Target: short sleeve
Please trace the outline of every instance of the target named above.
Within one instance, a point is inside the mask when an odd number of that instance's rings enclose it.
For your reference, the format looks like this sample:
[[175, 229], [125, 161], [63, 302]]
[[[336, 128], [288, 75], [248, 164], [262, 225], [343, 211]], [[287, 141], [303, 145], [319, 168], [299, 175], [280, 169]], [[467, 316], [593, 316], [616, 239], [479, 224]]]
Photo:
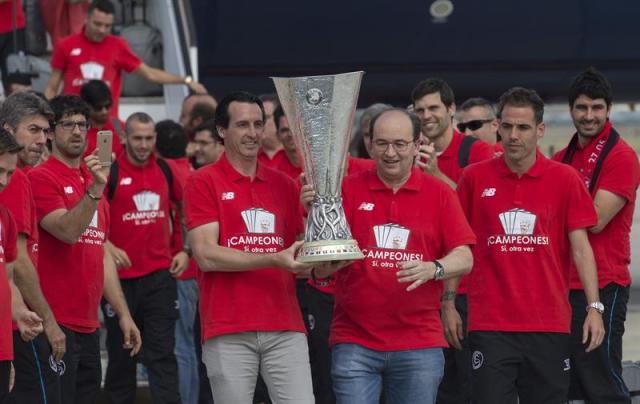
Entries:
[[476, 238], [466, 218], [458, 198], [455, 192], [447, 186], [443, 185], [442, 196], [441, 195], [442, 205], [440, 210], [442, 217], [442, 234], [444, 250], [448, 252], [457, 247], [465, 245], [474, 245], [476, 242]]
[[17, 254], [17, 232], [16, 225], [12, 216], [6, 208], [2, 208], [2, 231], [2, 244], [4, 251], [5, 262], [10, 263], [16, 260]]
[[57, 184], [50, 176], [46, 174], [45, 170], [39, 169], [28, 172], [28, 177], [31, 183], [35, 203], [38, 223], [45, 217], [45, 216], [54, 211], [60, 209], [66, 209], [65, 201], [60, 189]]
[[471, 202], [472, 190], [471, 177], [469, 174], [469, 170], [465, 170], [462, 174], [457, 185], [457, 189], [456, 190], [461, 207], [462, 210], [467, 218], [470, 219], [471, 209]]
[[[16, 170], [7, 186], [3, 192], [2, 197], [2, 204], [6, 207], [13, 217], [15, 221], [17, 232], [25, 234], [30, 237], [35, 238], [34, 230], [34, 226], [32, 214], [32, 210], [34, 203], [30, 184], [25, 174], [21, 170]], [[6, 196], [4, 193], [8, 193]]]
[[67, 55], [66, 48], [66, 41], [62, 40], [64, 41], [59, 42], [58, 46], [55, 46], [53, 50], [51, 60], [50, 62], [52, 69], [63, 71], [65, 71], [68, 63], [66, 56]]
[[119, 43], [117, 57], [116, 62], [117, 66], [129, 73], [130, 73], [137, 69], [141, 65], [141, 61], [133, 52], [130, 48], [127, 42], [122, 38], [116, 38], [120, 41]]
[[566, 206], [566, 215], [567, 219], [566, 224], [567, 231], [572, 231], [578, 229], [591, 227], [597, 224], [597, 216], [593, 202], [577, 171], [568, 165], [561, 165], [565, 172], [566, 180], [565, 194], [568, 199]]
[[188, 179], [185, 192], [184, 204], [187, 230], [191, 230], [197, 227], [205, 224], [219, 221], [219, 210], [218, 203], [213, 186], [211, 176], [206, 175], [202, 172], [197, 172]]
[[625, 148], [616, 153], [612, 153], [606, 158], [601, 171], [598, 177], [597, 189], [603, 189], [625, 198], [628, 201], [634, 201], [640, 180], [640, 165], [636, 154], [631, 148]]

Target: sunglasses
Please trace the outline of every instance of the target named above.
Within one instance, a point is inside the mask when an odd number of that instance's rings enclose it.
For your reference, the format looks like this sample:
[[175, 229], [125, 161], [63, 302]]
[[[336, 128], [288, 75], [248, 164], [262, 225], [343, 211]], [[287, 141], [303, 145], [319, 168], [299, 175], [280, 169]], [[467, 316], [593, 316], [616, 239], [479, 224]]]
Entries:
[[459, 123], [458, 122], [457, 127], [460, 132], [465, 132], [467, 128], [473, 131], [480, 129], [484, 124], [488, 123], [493, 121], [493, 119], [485, 119], [483, 120], [473, 120], [463, 123]]

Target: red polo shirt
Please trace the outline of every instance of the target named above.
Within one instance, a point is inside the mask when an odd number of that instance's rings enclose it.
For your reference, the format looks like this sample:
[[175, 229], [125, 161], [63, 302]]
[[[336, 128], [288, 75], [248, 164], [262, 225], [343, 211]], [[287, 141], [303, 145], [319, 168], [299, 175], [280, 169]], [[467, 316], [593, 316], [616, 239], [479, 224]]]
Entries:
[[[170, 165], [175, 176], [175, 180], [179, 181], [183, 190], [189, 177], [194, 171], [188, 157], [175, 159], [166, 159], [165, 161]], [[172, 203], [171, 208], [173, 212], [172, 219], [172, 233], [171, 248], [173, 257], [184, 249], [184, 241], [182, 235], [180, 220], [180, 216], [176, 214], [177, 210], [176, 204]], [[197, 265], [193, 256], [189, 261], [189, 267], [176, 279], [181, 280], [195, 279], [197, 272]]]
[[[453, 181], [457, 183], [464, 168], [460, 167], [459, 162], [459, 151], [465, 135], [455, 130], [454, 130], [452, 139], [448, 147], [437, 157], [439, 170]], [[477, 162], [493, 158], [496, 152], [493, 147], [482, 141], [475, 141], [470, 147], [468, 163], [469, 165]], [[458, 289], [458, 294], [467, 294], [467, 276], [462, 276]]]
[[0, 194], [0, 205], [4, 205], [10, 212], [16, 224], [17, 233], [22, 233], [26, 235], [28, 254], [35, 267], [38, 259], [38, 233], [36, 213], [36, 209], [30, 182], [22, 169], [18, 168], [14, 173], [9, 183]]
[[469, 331], [554, 332], [569, 333], [571, 310], [568, 300], [569, 280], [569, 268], [571, 253], [568, 233], [573, 230], [590, 227], [596, 223], [596, 215], [590, 198], [575, 171], [566, 166], [548, 159], [538, 151], [535, 164], [520, 178], [508, 168], [503, 157], [469, 166], [462, 175], [457, 189], [461, 204], [479, 241], [474, 248], [474, 267], [469, 276], [468, 304], [469, 308]]
[[279, 152], [283, 151], [280, 149], [272, 156], [274, 157], [269, 157], [265, 151], [261, 148], [258, 153], [257, 159], [258, 158], [259, 163], [266, 167], [274, 168], [274, 166], [278, 163], [279, 159], [276, 159], [276, 156], [279, 156]]
[[[0, 2], [0, 34], [11, 33], [13, 28], [12, 25], [14, 0], [11, 1]], [[25, 17], [22, 6], [21, 0], [16, 0], [16, 28], [21, 29], [25, 27]], [[6, 46], [11, 46], [10, 50], [13, 50], [13, 45], [11, 43]]]
[[0, 205], [0, 361], [7, 361], [13, 359], [12, 319], [11, 304], [11, 292], [6, 271], [6, 264], [15, 261], [17, 253], [16, 242], [16, 236], [17, 228], [9, 212], [4, 206]]
[[[599, 234], [588, 233], [590, 243], [594, 253], [598, 270], [599, 287], [602, 288], [611, 282], [624, 286], [632, 284], [629, 269], [631, 259], [630, 242], [630, 232], [632, 224], [638, 186], [640, 182], [640, 167], [637, 154], [621, 137], [603, 162], [601, 170], [594, 188], [593, 196], [600, 189], [611, 192], [625, 199], [627, 204], [615, 215], [604, 229]], [[585, 155], [584, 150], [579, 145], [570, 164], [580, 173], [587, 169], [589, 156]], [[574, 264], [572, 263], [571, 279], [570, 284], [571, 289], [583, 289]], [[553, 159], [561, 162], [566, 152], [566, 148], [553, 155]], [[591, 142], [597, 142], [605, 136], [602, 132], [598, 137], [594, 138]]]
[[466, 220], [454, 191], [444, 183], [423, 173], [414, 167], [407, 183], [395, 193], [381, 182], [374, 169], [347, 177], [343, 184], [343, 196], [346, 219], [366, 259], [357, 261], [336, 273], [335, 307], [330, 339], [330, 344], [353, 343], [378, 351], [392, 351], [446, 346], [439, 314], [442, 282], [429, 281], [410, 293], [405, 290], [410, 285], [397, 282], [397, 263], [410, 260], [430, 261], [442, 258], [455, 247], [474, 244], [476, 239]]
[[[98, 306], [103, 293], [104, 277], [103, 263], [104, 251], [104, 244], [109, 226], [108, 202], [103, 198], [99, 203], [93, 219], [78, 241], [73, 244], [64, 243], [39, 226], [39, 252], [37, 269], [43, 293], [59, 323], [77, 332], [88, 333], [94, 332], [99, 326], [98, 317]], [[37, 211], [37, 219], [39, 223], [47, 214], [60, 209], [71, 210], [80, 202], [92, 181], [92, 176], [84, 164], [78, 169], [71, 168], [52, 155], [46, 161], [29, 172], [28, 177], [31, 182]]]
[[[141, 277], [156, 271], [169, 269], [172, 260], [171, 238], [170, 192], [167, 180], [156, 161], [156, 157], [152, 155], [144, 166], [135, 165], [130, 162], [125, 152], [118, 157], [118, 184], [110, 202], [111, 226], [109, 240], [116, 246], [126, 251], [132, 263], [131, 267], [118, 269], [120, 279], [128, 279]], [[175, 201], [182, 201], [182, 186], [174, 173], [172, 194]]]
[[52, 69], [60, 70], [63, 75], [63, 94], [72, 94], [79, 95], [81, 86], [92, 79], [98, 79], [103, 81], [111, 88], [113, 105], [111, 115], [117, 117], [118, 113], [119, 100], [121, 92], [121, 76], [122, 70], [131, 73], [139, 67], [142, 62], [132, 51], [124, 38], [109, 34], [101, 43], [91, 41], [85, 36], [84, 27], [81, 32], [63, 38], [54, 49], [51, 60]]
[[[247, 252], [260, 253], [272, 253], [288, 248], [303, 231], [298, 189], [294, 182], [283, 174], [258, 164], [256, 175], [253, 181], [236, 171], [223, 154], [219, 161], [198, 170], [190, 178], [187, 185], [185, 202], [188, 230], [213, 222], [219, 222], [219, 245]], [[296, 296], [294, 275], [280, 268], [263, 268], [256, 270], [233, 272], [202, 272], [199, 276], [199, 301], [203, 341], [219, 335], [249, 331], [282, 331], [286, 330], [304, 332], [304, 327]]]

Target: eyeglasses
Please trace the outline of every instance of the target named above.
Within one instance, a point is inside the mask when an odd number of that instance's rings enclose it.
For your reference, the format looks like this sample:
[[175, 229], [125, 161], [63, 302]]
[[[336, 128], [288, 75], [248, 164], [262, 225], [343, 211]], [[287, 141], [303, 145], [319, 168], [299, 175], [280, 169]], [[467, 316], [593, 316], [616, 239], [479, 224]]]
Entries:
[[377, 140], [372, 143], [375, 149], [379, 151], [386, 151], [390, 145], [391, 145], [396, 152], [402, 153], [407, 151], [409, 147], [413, 142], [409, 141], [402, 141], [400, 140], [392, 142], [388, 142], [383, 140]]
[[56, 126], [62, 127], [64, 131], [68, 132], [72, 132], [74, 129], [76, 125], [80, 131], [84, 133], [88, 131], [90, 127], [90, 123], [87, 121], [60, 121], [56, 123]]
[[493, 119], [485, 119], [483, 120], [473, 120], [463, 123], [459, 123], [458, 122], [457, 127], [460, 132], [465, 132], [467, 128], [473, 131], [480, 129], [484, 124], [488, 123], [493, 121]]

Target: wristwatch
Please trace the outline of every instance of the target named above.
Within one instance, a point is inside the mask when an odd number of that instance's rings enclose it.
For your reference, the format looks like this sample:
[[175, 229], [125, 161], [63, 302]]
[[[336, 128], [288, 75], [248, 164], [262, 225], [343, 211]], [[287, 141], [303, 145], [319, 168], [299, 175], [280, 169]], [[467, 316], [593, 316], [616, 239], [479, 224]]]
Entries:
[[436, 260], [433, 261], [436, 269], [434, 273], [434, 277], [433, 279], [437, 281], [441, 280], [444, 278], [445, 274], [444, 268], [440, 262]]
[[603, 314], [605, 309], [605, 308], [602, 302], [598, 301], [590, 303], [586, 306], [586, 310], [587, 312], [591, 309], [595, 309], [598, 313]]
[[183, 84], [190, 85], [192, 82], [193, 84], [193, 77], [189, 75], [185, 77], [183, 81], [185, 83]]

